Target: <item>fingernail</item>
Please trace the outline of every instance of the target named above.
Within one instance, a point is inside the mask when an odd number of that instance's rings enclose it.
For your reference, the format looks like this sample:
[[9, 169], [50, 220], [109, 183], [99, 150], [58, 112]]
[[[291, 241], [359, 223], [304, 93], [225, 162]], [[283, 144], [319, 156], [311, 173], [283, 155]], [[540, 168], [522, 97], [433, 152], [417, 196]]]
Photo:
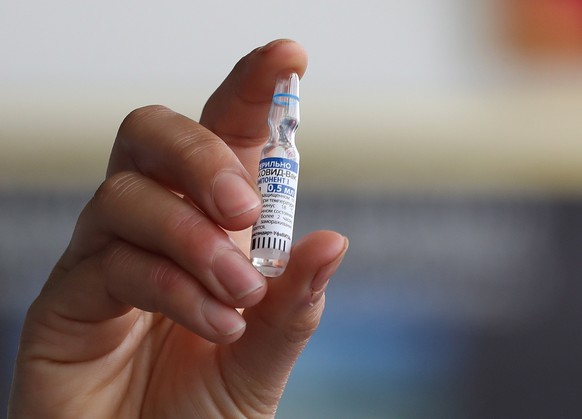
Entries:
[[261, 53], [265, 53], [272, 49], [275, 46], [282, 43], [293, 42], [292, 40], [288, 39], [279, 39], [272, 41], [259, 48], [257, 51]]
[[331, 277], [335, 272], [341, 263], [346, 253], [349, 246], [349, 240], [344, 236], [344, 246], [342, 250], [338, 256], [331, 262], [320, 269], [315, 276], [312, 282], [311, 286], [312, 292], [317, 292], [322, 291], [326, 287], [328, 282]]
[[215, 330], [218, 334], [225, 336], [233, 335], [246, 327], [246, 322], [235, 310], [225, 306], [212, 299], [207, 299], [202, 309], [205, 317], [207, 321]]
[[246, 180], [236, 173], [225, 171], [218, 174], [214, 181], [212, 193], [213, 199], [216, 206], [221, 213], [226, 218], [232, 218], [248, 212], [256, 208], [261, 205], [261, 201], [256, 191]]
[[214, 275], [234, 300], [239, 300], [257, 291], [266, 285], [266, 280], [251, 264], [246, 258], [234, 250], [228, 249], [222, 249], [216, 254], [213, 265], [213, 269]]

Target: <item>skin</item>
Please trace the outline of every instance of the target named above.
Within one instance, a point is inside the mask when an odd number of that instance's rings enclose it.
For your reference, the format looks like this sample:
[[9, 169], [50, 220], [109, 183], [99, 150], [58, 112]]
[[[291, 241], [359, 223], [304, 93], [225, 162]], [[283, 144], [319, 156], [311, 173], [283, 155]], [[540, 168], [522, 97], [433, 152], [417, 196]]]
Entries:
[[82, 212], [69, 245], [27, 315], [22, 334], [9, 407], [10, 418], [112, 418], [273, 417], [294, 362], [317, 327], [324, 308], [324, 289], [347, 251], [347, 238], [329, 230], [310, 233], [294, 246], [287, 269], [281, 277], [267, 280], [248, 262], [249, 229], [260, 214], [260, 200], [255, 185], [260, 150], [268, 135], [266, 120], [276, 77], [294, 71], [302, 76], [307, 66], [307, 54], [297, 43], [279, 39], [244, 56], [206, 104], [199, 124], [160, 105], [134, 110], [121, 124], [110, 158], [106, 179]]

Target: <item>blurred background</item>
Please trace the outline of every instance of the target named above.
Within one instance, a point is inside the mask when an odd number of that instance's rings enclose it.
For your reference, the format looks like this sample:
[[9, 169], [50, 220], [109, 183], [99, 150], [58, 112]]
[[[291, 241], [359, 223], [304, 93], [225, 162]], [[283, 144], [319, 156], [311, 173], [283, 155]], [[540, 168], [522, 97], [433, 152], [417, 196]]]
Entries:
[[351, 238], [351, 246], [343, 267], [329, 287], [327, 309], [321, 326], [292, 375], [278, 414], [282, 418], [582, 418], [582, 325], [582, 259], [578, 254], [582, 246], [582, 2], [578, 0], [397, 0], [261, 2], [132, 1], [54, 2], [2, 2], [0, 10], [0, 407], [4, 410], [22, 317], [69, 240], [78, 213], [101, 181], [118, 124], [131, 109], [160, 102], [197, 120], [205, 101], [243, 54], [275, 38], [286, 37], [300, 41], [310, 54], [310, 66], [302, 84], [302, 125], [297, 135], [303, 163], [295, 236], [320, 228], [336, 229]]

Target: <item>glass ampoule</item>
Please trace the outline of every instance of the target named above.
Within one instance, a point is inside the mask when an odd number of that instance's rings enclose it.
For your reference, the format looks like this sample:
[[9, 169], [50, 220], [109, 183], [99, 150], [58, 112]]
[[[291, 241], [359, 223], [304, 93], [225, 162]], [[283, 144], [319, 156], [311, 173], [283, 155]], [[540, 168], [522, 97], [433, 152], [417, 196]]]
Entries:
[[263, 203], [261, 215], [253, 227], [250, 254], [252, 264], [265, 276], [274, 277], [282, 274], [288, 262], [291, 249], [299, 169], [299, 153], [295, 144], [295, 133], [300, 122], [299, 101], [299, 76], [293, 73], [287, 77], [277, 80], [269, 114], [268, 122], [270, 129], [270, 137], [262, 151], [259, 165], [258, 184]]

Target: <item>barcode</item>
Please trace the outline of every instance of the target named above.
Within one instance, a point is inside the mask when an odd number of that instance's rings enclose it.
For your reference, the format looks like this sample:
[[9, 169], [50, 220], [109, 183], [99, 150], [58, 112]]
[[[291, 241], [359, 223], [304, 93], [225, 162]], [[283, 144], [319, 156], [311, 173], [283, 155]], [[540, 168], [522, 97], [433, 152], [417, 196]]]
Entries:
[[265, 249], [266, 248], [278, 250], [286, 252], [287, 243], [287, 239], [268, 237], [259, 237], [252, 240], [251, 246], [251, 250], [259, 248]]

